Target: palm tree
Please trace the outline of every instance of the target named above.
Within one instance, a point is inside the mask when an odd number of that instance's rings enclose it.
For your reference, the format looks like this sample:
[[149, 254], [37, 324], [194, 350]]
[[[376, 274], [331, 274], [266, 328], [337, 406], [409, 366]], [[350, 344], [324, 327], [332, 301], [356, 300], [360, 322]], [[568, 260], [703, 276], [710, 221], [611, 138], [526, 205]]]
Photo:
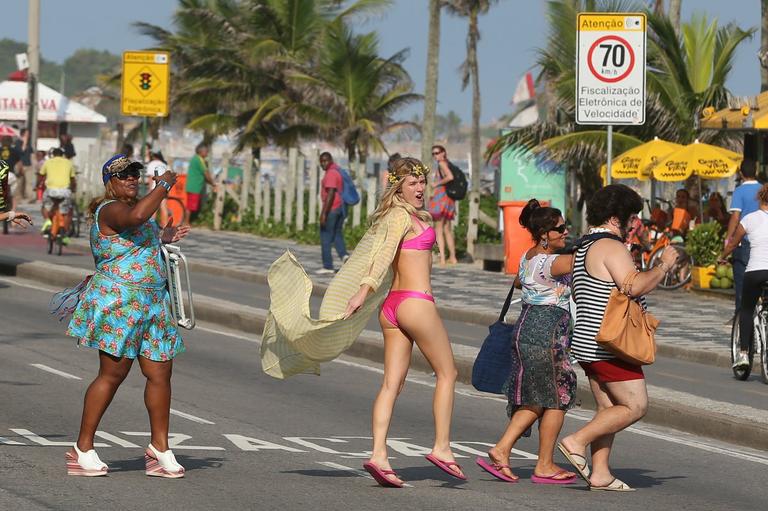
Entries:
[[291, 79], [294, 73], [305, 73], [316, 65], [328, 25], [379, 10], [391, 4], [391, 0], [358, 0], [351, 2], [328, 0], [181, 0], [174, 18], [175, 33], [147, 24], [139, 24], [140, 30], [158, 40], [158, 46], [172, 50], [175, 73], [176, 102], [188, 111], [191, 127], [215, 134], [235, 132], [239, 149], [246, 146], [261, 147], [269, 143], [286, 146], [295, 144], [299, 137], [317, 133], [317, 120], [324, 112], [317, 102], [309, 101], [317, 96], [315, 92]]
[[313, 92], [309, 102], [322, 105], [323, 115], [316, 118], [320, 133], [329, 139], [340, 141], [346, 149], [350, 163], [356, 161], [364, 163], [372, 150], [387, 151], [382, 138], [384, 134], [412, 124], [408, 122], [398, 122], [393, 119], [393, 113], [422, 97], [412, 92], [413, 83], [401, 64], [408, 53], [403, 50], [386, 59], [378, 55], [378, 39], [375, 33], [355, 34], [344, 22], [338, 21], [328, 26], [317, 64], [305, 73], [295, 72], [290, 79], [293, 83], [308, 86]]
[[680, 33], [681, 17], [681, 6], [682, 0], [670, 0], [669, 7], [669, 14], [668, 12], [669, 19], [676, 33]]
[[761, 41], [759, 55], [761, 82], [761, 92], [768, 90], [768, 0], [761, 0]]
[[480, 188], [481, 166], [480, 121], [481, 107], [479, 76], [479, 68], [477, 54], [477, 44], [480, 38], [479, 23], [479, 16], [488, 12], [490, 8], [497, 0], [449, 0], [447, 4], [448, 11], [455, 15], [467, 18], [468, 23], [467, 46], [467, 56], [461, 67], [462, 77], [462, 89], [466, 89], [470, 81], [472, 82], [472, 114], [471, 137], [472, 188], [477, 193]]
[[424, 99], [424, 109], [422, 125], [422, 137], [421, 158], [423, 162], [431, 162], [431, 150], [435, 137], [435, 122], [437, 98], [439, 62], [440, 30], [441, 0], [430, 0], [429, 7], [429, 24], [425, 90]]

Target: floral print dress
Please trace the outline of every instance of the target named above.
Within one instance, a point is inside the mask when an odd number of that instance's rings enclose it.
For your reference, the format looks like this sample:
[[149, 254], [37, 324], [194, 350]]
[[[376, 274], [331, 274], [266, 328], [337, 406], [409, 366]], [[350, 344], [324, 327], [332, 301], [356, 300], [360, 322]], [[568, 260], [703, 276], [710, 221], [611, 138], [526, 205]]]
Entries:
[[102, 234], [98, 225], [98, 216], [101, 209], [112, 200], [99, 205], [90, 230], [90, 244], [97, 271], [86, 285], [67, 329], [67, 335], [78, 338], [78, 345], [98, 349], [116, 357], [127, 357], [133, 359], [140, 355], [154, 361], [167, 361], [186, 350], [170, 309], [170, 298], [166, 286], [166, 273], [162, 259], [159, 227], [153, 219], [139, 226], [111, 236]]
[[524, 254], [520, 263], [519, 278], [523, 287], [523, 307], [512, 334], [512, 370], [505, 389], [508, 399], [507, 413], [511, 417], [520, 406], [537, 406], [549, 409], [567, 410], [575, 404], [576, 376], [569, 359], [570, 315], [569, 311], [570, 277], [552, 278], [550, 268], [557, 255], [539, 254], [528, 260]]

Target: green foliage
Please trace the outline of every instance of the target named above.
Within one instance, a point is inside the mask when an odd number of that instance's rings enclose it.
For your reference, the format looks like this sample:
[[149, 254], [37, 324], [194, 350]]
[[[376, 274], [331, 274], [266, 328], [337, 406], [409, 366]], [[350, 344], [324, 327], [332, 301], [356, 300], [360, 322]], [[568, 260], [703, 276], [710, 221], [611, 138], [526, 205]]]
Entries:
[[105, 50], [85, 49], [79, 49], [64, 61], [63, 69], [65, 74], [65, 85], [63, 93], [67, 95], [75, 94], [100, 84], [100, 76], [117, 73], [121, 66], [121, 57]]
[[686, 240], [686, 250], [693, 258], [697, 266], [707, 266], [715, 264], [723, 246], [724, 233], [722, 228], [718, 222], [712, 221], [697, 226], [688, 233]]

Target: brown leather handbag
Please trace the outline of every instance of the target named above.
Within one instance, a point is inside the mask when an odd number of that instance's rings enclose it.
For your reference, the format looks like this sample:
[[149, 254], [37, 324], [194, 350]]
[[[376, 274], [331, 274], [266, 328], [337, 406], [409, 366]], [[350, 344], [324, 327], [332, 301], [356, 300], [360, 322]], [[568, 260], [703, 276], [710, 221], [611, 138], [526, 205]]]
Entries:
[[642, 307], [635, 299], [631, 298], [631, 291], [633, 283], [639, 272], [634, 272], [627, 276], [620, 289], [616, 288], [612, 289], [611, 293], [600, 328], [596, 336], [596, 342], [625, 362], [636, 365], [649, 365], [655, 361], [656, 347], [654, 335], [660, 321]]

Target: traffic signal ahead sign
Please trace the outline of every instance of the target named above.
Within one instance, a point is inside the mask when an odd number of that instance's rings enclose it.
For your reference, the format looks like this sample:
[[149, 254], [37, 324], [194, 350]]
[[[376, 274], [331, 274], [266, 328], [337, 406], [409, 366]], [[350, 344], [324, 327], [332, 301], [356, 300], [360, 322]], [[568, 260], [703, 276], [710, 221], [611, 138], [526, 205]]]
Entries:
[[125, 51], [123, 55], [121, 95], [121, 114], [131, 116], [151, 116], [164, 117], [169, 115], [169, 105], [170, 73], [169, 68], [170, 60], [168, 52], [145, 51]]

